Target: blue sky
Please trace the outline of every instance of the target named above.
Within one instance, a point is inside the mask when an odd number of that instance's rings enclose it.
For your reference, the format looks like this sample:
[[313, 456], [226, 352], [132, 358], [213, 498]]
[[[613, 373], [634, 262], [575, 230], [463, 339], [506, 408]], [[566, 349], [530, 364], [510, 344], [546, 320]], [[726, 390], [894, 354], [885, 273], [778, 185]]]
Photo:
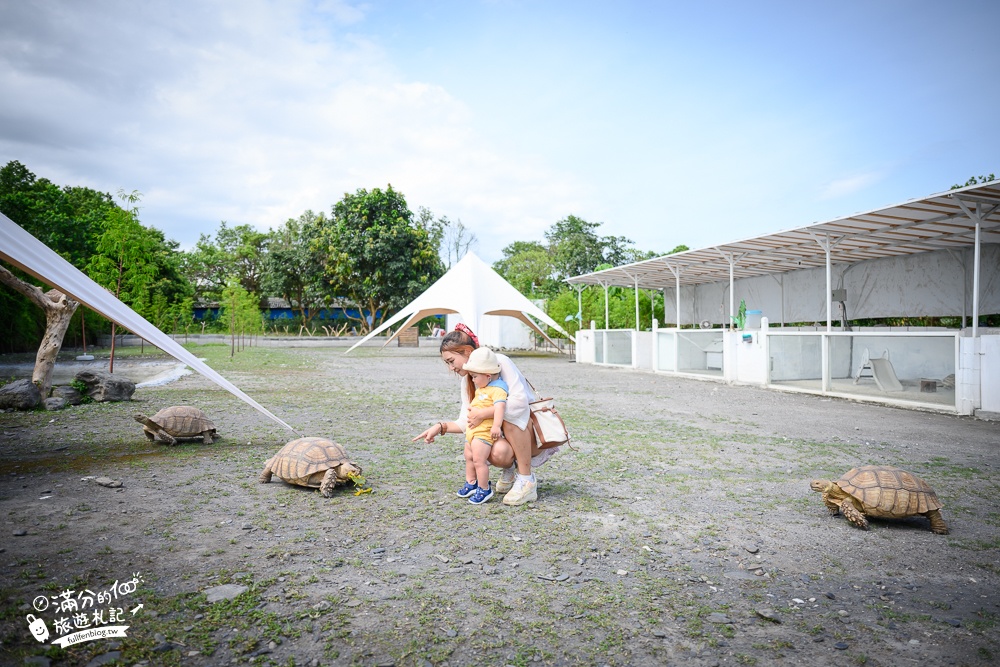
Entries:
[[81, 2], [0, 2], [0, 162], [16, 159], [55, 183], [143, 193], [142, 220], [188, 247], [221, 221], [270, 228], [309, 209], [326, 211], [347, 192], [393, 184], [415, 211], [419, 205], [464, 224], [478, 236], [477, 254], [492, 263], [513, 240], [542, 240], [544, 230], [569, 213], [600, 224], [599, 234], [630, 237], [640, 249], [664, 252], [682, 243], [695, 248], [816, 222], [939, 192], [973, 175], [1000, 173], [999, 86], [1000, 42], [990, 32], [1000, 21], [1000, 4], [992, 1], [777, 2], [383, 1]]

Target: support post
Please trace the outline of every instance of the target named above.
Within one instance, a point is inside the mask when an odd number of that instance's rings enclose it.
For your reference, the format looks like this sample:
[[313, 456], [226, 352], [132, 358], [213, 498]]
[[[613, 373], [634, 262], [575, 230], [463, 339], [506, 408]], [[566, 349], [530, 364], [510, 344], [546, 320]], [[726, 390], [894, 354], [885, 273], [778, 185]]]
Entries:
[[635, 308], [635, 329], [637, 333], [640, 330], [639, 313], [639, 289], [638, 278], [637, 275], [634, 279]]

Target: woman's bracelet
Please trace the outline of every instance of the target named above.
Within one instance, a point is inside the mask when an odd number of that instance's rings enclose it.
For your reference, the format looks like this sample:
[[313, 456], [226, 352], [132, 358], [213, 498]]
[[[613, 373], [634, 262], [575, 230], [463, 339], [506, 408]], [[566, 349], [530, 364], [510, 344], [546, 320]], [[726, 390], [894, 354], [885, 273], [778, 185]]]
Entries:
[[439, 424], [440, 431], [439, 435], [443, 436], [444, 435], [445, 435], [447, 431], [447, 427], [446, 422], [442, 421]]

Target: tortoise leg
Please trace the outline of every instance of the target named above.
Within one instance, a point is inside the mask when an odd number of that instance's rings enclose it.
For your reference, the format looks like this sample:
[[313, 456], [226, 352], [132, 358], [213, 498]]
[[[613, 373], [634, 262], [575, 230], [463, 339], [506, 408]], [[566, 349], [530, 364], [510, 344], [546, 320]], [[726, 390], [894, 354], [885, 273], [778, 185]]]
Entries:
[[147, 438], [150, 442], [154, 442], [156, 439], [153, 432], [149, 431], [151, 430], [144, 429], [143, 433]]
[[204, 444], [209, 445], [213, 444], [214, 440], [211, 431], [204, 431], [202, 434]]
[[924, 514], [930, 521], [932, 533], [940, 534], [948, 534], [949, 530], [939, 510], [931, 510]]
[[847, 498], [840, 504], [841, 512], [848, 521], [863, 530], [869, 530], [869, 523], [864, 513], [855, 506], [852, 498]]
[[272, 476], [272, 464], [273, 458], [266, 463], [264, 470], [260, 474], [258, 479], [259, 483], [270, 483]]
[[165, 431], [161, 429], [155, 433], [155, 439], [168, 445], [174, 446], [178, 443], [177, 439]]
[[840, 505], [830, 500], [828, 494], [824, 493], [822, 497], [824, 503], [827, 508], [830, 515], [834, 516], [840, 512]]
[[337, 480], [336, 470], [334, 468], [330, 468], [325, 473], [320, 486], [320, 493], [325, 497], [332, 497]]

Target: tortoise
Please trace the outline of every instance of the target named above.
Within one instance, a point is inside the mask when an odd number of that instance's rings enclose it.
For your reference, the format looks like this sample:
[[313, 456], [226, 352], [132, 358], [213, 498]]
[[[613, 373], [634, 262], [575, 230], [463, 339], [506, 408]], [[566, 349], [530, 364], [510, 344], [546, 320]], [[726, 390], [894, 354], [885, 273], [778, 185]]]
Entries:
[[866, 516], [897, 519], [921, 514], [929, 519], [931, 531], [937, 534], [948, 534], [949, 530], [940, 513], [942, 505], [931, 487], [923, 480], [914, 474], [892, 466], [867, 465], [852, 469], [835, 481], [820, 479], [811, 481], [811, 490], [822, 493], [823, 500], [832, 515], [841, 512], [849, 522], [864, 530], [868, 530], [869, 524]]
[[350, 460], [343, 446], [328, 439], [317, 437], [302, 437], [286, 443], [278, 453], [268, 461], [259, 477], [259, 483], [269, 483], [273, 474], [287, 483], [314, 488], [318, 488], [324, 497], [332, 497], [335, 486], [346, 483], [352, 475], [361, 475], [362, 468]]
[[144, 433], [150, 441], [159, 441], [171, 445], [177, 445], [178, 439], [201, 438], [205, 444], [212, 444], [217, 436], [216, 426], [200, 409], [190, 406], [172, 406], [161, 410], [151, 417], [141, 414], [134, 415], [135, 420], [144, 425]]

